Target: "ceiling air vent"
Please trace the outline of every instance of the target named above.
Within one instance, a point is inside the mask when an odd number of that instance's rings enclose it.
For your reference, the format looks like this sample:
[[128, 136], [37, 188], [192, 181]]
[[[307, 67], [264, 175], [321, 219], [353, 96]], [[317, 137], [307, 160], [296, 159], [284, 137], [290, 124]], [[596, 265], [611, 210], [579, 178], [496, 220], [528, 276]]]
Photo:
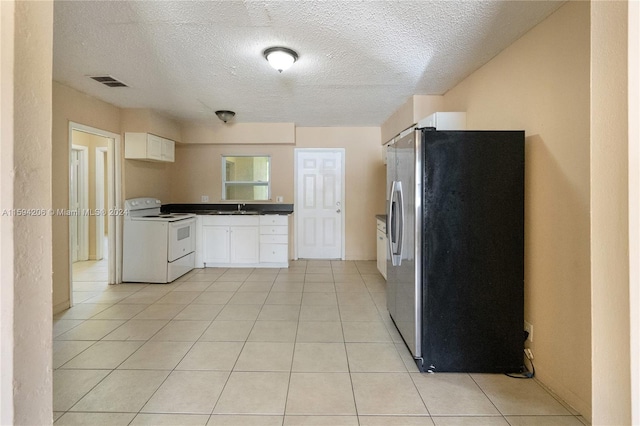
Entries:
[[93, 79], [98, 82], [110, 87], [128, 87], [127, 85], [110, 76], [90, 76], [91, 79]]

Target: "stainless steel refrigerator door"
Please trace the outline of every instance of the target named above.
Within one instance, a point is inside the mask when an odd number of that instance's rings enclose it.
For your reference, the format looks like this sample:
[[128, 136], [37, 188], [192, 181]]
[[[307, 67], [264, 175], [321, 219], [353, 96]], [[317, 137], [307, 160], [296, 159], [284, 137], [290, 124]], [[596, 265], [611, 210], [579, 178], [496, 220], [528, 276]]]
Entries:
[[387, 230], [390, 241], [390, 249], [387, 273], [387, 300], [389, 312], [396, 326], [414, 357], [418, 358], [422, 356], [421, 338], [422, 334], [422, 308], [420, 275], [421, 259], [419, 252], [421, 244], [420, 233], [416, 225], [421, 202], [421, 193], [415, 183], [422, 180], [416, 179], [422, 167], [418, 150], [420, 146], [420, 132], [413, 131], [390, 146], [392, 153], [388, 160], [390, 186]]
[[393, 202], [393, 198], [395, 190], [395, 184], [397, 176], [396, 151], [395, 142], [387, 146], [387, 180], [386, 184], [387, 204], [387, 225], [386, 230], [388, 243], [386, 263], [387, 263], [387, 281], [386, 285], [387, 301], [387, 308], [391, 317], [395, 319], [396, 313], [396, 289], [397, 285], [395, 272], [393, 264], [394, 241], [397, 223], [397, 219], [396, 215], [397, 207]]

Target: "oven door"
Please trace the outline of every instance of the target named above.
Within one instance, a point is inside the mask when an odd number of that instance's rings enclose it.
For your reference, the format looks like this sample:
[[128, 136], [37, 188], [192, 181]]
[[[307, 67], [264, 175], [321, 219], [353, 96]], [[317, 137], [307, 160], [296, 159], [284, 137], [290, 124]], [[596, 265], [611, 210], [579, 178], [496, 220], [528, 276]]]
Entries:
[[195, 218], [191, 218], [169, 223], [168, 242], [168, 261], [171, 262], [195, 251]]

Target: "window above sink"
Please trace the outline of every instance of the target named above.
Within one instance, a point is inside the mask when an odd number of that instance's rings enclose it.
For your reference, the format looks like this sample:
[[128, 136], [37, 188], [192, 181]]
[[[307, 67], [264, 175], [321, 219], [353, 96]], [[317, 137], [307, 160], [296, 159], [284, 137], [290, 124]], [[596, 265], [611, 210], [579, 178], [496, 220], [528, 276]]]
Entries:
[[233, 201], [266, 201], [270, 200], [270, 162], [271, 157], [266, 155], [261, 156], [239, 155], [222, 155], [222, 199]]

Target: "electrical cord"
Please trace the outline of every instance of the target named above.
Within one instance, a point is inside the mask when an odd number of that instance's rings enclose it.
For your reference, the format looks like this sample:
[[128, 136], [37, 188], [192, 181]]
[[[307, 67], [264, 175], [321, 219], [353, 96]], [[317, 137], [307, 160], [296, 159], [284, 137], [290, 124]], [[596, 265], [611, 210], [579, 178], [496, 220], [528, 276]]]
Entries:
[[[531, 365], [531, 371], [527, 371], [520, 374], [522, 375], [516, 375], [509, 373], [505, 373], [506, 376], [517, 379], [532, 379], [535, 375], [535, 367], [533, 361], [532, 356], [529, 355], [526, 350], [524, 350], [525, 356], [529, 361]], [[522, 366], [526, 369], [526, 364]]]

